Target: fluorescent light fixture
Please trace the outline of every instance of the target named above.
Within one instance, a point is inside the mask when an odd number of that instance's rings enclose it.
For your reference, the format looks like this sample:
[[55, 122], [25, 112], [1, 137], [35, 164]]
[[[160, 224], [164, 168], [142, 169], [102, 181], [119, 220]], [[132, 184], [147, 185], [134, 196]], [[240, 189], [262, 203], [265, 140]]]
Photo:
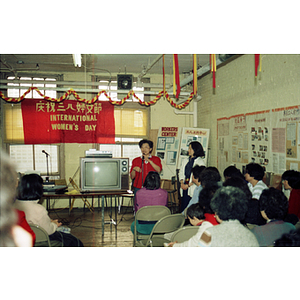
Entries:
[[74, 66], [77, 67], [81, 67], [81, 54], [73, 54], [73, 58]]

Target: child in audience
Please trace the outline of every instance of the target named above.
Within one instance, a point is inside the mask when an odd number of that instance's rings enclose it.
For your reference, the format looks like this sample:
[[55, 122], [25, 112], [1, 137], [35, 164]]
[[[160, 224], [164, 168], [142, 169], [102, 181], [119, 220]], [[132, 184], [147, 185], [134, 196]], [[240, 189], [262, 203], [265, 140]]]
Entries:
[[199, 204], [201, 208], [202, 206], [204, 213], [204, 220], [199, 228], [198, 232], [192, 237], [187, 241], [181, 243], [173, 242], [169, 243], [168, 246], [171, 247], [198, 247], [199, 245], [199, 240], [206, 228], [207, 229], [208, 228], [219, 224], [215, 217], [214, 213], [211, 208], [210, 204], [211, 200], [215, 193], [219, 188], [219, 186], [217, 182], [213, 182], [212, 184], [207, 184], [200, 193], [199, 196]]
[[265, 173], [264, 168], [260, 165], [256, 163], [251, 163], [247, 165], [246, 164], [246, 169], [245, 178], [248, 183], [248, 186], [252, 194], [252, 198], [255, 199], [259, 200], [259, 198], [263, 190], [268, 188], [266, 184], [263, 182], [263, 178]]
[[261, 214], [266, 219], [267, 224], [255, 227], [250, 230], [255, 234], [260, 246], [272, 246], [275, 240], [280, 238], [284, 233], [288, 233], [292, 230], [295, 230], [295, 226], [293, 224], [283, 221], [287, 213], [288, 207], [288, 201], [286, 197], [283, 192], [272, 187], [263, 191], [260, 197], [259, 201]]
[[191, 225], [194, 226], [200, 226], [203, 222], [205, 220], [204, 211], [202, 207], [201, 207], [198, 202], [197, 204], [192, 204], [187, 210], [187, 216], [189, 220]]

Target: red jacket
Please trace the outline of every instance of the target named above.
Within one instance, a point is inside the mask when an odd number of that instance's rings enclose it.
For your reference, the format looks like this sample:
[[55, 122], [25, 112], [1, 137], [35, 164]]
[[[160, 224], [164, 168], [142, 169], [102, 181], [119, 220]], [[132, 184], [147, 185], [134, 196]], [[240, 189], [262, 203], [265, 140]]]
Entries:
[[24, 212], [17, 209], [16, 208], [17, 215], [18, 213], [18, 218], [17, 225], [21, 226], [21, 227], [32, 235], [32, 246], [34, 246], [36, 238], [36, 236], [35, 234], [26, 220]]

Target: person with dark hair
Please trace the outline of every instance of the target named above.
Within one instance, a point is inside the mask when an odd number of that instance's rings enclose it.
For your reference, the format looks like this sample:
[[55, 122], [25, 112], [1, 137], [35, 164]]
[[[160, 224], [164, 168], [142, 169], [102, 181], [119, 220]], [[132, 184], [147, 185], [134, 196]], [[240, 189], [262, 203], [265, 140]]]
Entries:
[[202, 187], [204, 187], [208, 185], [213, 185], [218, 184], [220, 188], [222, 186], [221, 177], [221, 176], [217, 168], [215, 167], [209, 166], [211, 167], [204, 168], [206, 169], [202, 171], [200, 175], [200, 180]]
[[298, 230], [294, 230], [289, 233], [283, 234], [279, 239], [275, 240], [274, 245], [274, 247], [300, 247], [300, 228], [296, 229]]
[[283, 185], [285, 190], [290, 190], [289, 202], [288, 211], [289, 214], [293, 214], [297, 216], [299, 220], [300, 218], [300, 172], [293, 170], [286, 170], [282, 175], [282, 179]]
[[53, 220], [48, 216], [48, 212], [42, 205], [38, 203], [43, 195], [43, 179], [37, 174], [29, 174], [23, 176], [20, 181], [17, 191], [17, 199], [15, 202], [14, 207], [19, 210], [24, 212], [27, 222], [41, 226], [44, 230], [48, 233], [50, 241], [54, 240], [62, 243], [62, 245], [68, 247], [83, 246], [82, 242], [70, 233], [61, 232], [57, 231], [58, 227], [59, 227], [63, 224], [57, 220]]
[[250, 164], [246, 165], [245, 178], [248, 183], [248, 186], [252, 194], [252, 198], [258, 200], [261, 194], [264, 189], [268, 189], [267, 185], [263, 182], [264, 175], [265, 173], [264, 168], [260, 165], [256, 163], [248, 163]]
[[187, 241], [180, 243], [174, 242], [168, 243], [169, 247], [196, 247], [200, 246], [199, 241], [206, 228], [207, 228], [218, 225], [219, 224], [215, 217], [214, 213], [211, 208], [210, 202], [217, 190], [220, 188], [218, 184], [214, 183], [216, 184], [209, 184], [203, 188], [199, 195], [199, 206], [203, 209], [204, 213], [204, 219], [197, 233]]
[[228, 178], [237, 177], [241, 178], [245, 180], [243, 175], [239, 169], [232, 165], [228, 166], [228, 167], [224, 169], [223, 174], [224, 175], [224, 179], [227, 180]]
[[[204, 233], [208, 239], [207, 244], [212, 247], [257, 247], [258, 243], [253, 233], [249, 229], [242, 225], [240, 221], [244, 219], [247, 211], [247, 198], [244, 192], [240, 188], [229, 186], [222, 187], [217, 190], [212, 199], [210, 204], [212, 209], [215, 213], [216, 218], [220, 225], [207, 228]], [[201, 237], [202, 241], [203, 237]]]
[[[135, 210], [136, 213], [141, 207], [148, 206], [158, 205], [167, 206], [168, 198], [168, 192], [165, 190], [160, 188], [160, 177], [158, 173], [151, 170], [147, 175], [144, 184], [143, 188], [139, 189], [136, 193]], [[137, 221], [137, 231], [141, 234], [150, 234], [156, 222]], [[134, 221], [131, 225], [131, 231], [134, 232]]]
[[244, 220], [240, 220], [242, 224], [249, 224], [262, 225], [266, 223], [266, 221], [262, 216], [260, 212], [259, 203], [256, 199], [252, 199], [252, 194], [249, 189], [247, 183], [244, 178], [238, 177], [229, 177], [223, 184], [223, 186], [231, 186], [239, 188], [245, 193], [247, 200], [248, 209], [245, 215], [245, 216]]
[[168, 192], [165, 190], [160, 188], [160, 176], [157, 172], [151, 171], [147, 174], [144, 184], [143, 188], [142, 188], [136, 192], [136, 196], [135, 211], [139, 211], [137, 210], [144, 206], [156, 205], [160, 205], [167, 206], [168, 196]]
[[188, 153], [188, 157], [182, 158], [181, 166], [179, 172], [179, 176], [181, 199], [181, 212], [187, 207], [196, 187], [192, 180], [192, 168], [197, 165], [201, 166], [205, 166], [204, 158], [205, 154], [202, 145], [197, 141], [193, 141], [189, 143]]
[[27, 221], [23, 222], [22, 220], [18, 218], [18, 213], [13, 207], [13, 203], [15, 196], [16, 187], [17, 181], [17, 173], [14, 165], [7, 154], [1, 150], [0, 153], [0, 247], [28, 247], [32, 246], [33, 242], [33, 236], [26, 226], [28, 226]]
[[204, 214], [204, 210], [198, 203], [196, 204], [192, 204], [192, 205], [188, 207], [187, 212], [187, 216], [189, 220], [191, 225], [194, 226], [200, 226], [203, 222], [205, 218]]
[[202, 172], [206, 167], [205, 166], [201, 166], [197, 165], [192, 168], [192, 182], [196, 185], [193, 195], [185, 209], [182, 213], [183, 214], [185, 214], [186, 210], [192, 205], [198, 203], [199, 199], [199, 194], [203, 188], [200, 181], [200, 175]]
[[283, 221], [287, 213], [288, 207], [288, 200], [282, 191], [276, 189], [272, 187], [269, 189], [263, 190], [259, 200], [260, 207], [261, 213], [264, 219], [266, 219], [267, 224], [255, 227], [250, 230], [255, 234], [260, 246], [272, 246], [275, 240], [281, 237], [284, 233], [288, 233], [292, 230], [295, 230], [295, 226], [290, 223]]
[[133, 181], [134, 194], [136, 194], [137, 190], [141, 189], [147, 175], [150, 171], [154, 171], [160, 173], [162, 169], [162, 166], [160, 158], [151, 154], [153, 149], [153, 142], [146, 139], [144, 139], [139, 142], [139, 148], [141, 149], [142, 155], [133, 159], [131, 168], [130, 172], [130, 176]]

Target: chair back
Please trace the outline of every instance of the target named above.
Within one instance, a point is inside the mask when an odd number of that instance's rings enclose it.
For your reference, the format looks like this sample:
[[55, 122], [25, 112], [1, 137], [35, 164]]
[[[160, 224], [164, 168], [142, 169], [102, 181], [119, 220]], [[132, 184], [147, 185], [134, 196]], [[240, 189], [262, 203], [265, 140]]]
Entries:
[[51, 244], [48, 233], [40, 226], [35, 224], [29, 223], [31, 224], [29, 224], [31, 228], [34, 232], [36, 236], [35, 246], [38, 247], [38, 246], [51, 247]]
[[174, 232], [181, 228], [185, 222], [185, 217], [181, 214], [173, 214], [164, 217], [159, 220], [154, 226], [152, 230], [146, 243], [146, 246], [163, 246], [164, 241], [165, 242], [170, 242], [162, 236], [167, 233]]
[[147, 239], [150, 235], [141, 234], [137, 232], [137, 226], [136, 228], [137, 221], [157, 221], [166, 216], [171, 214], [171, 211], [165, 206], [156, 205], [154, 206], [145, 206], [139, 209], [135, 214], [134, 227], [133, 246], [146, 246], [142, 243], [138, 243], [138, 240], [143, 240]]
[[183, 227], [181, 228], [173, 234], [171, 238], [171, 242], [175, 242], [176, 241], [179, 243], [181, 243], [188, 240], [193, 236], [196, 235], [199, 229], [199, 226], [186, 226], [188, 227]]

